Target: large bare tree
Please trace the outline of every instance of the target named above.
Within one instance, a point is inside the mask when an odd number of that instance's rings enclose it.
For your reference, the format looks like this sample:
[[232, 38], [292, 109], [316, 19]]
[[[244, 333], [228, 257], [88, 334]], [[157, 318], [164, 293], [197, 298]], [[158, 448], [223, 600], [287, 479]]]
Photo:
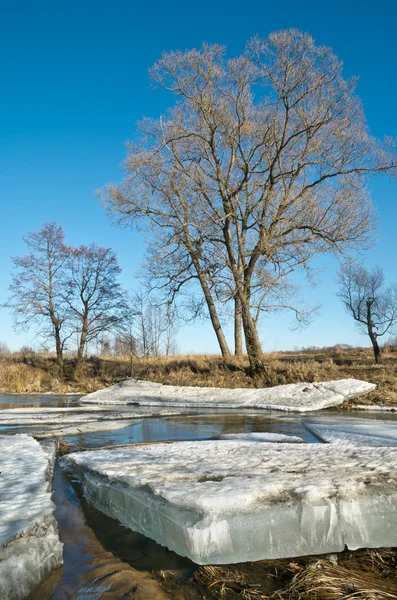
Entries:
[[373, 349], [376, 364], [381, 361], [381, 350], [377, 339], [387, 333], [394, 333], [397, 325], [397, 285], [386, 287], [384, 275], [379, 266], [369, 271], [362, 266], [351, 263], [345, 263], [339, 273], [339, 296], [346, 308], [358, 325], [361, 331], [369, 336]]
[[273, 292], [275, 277], [280, 285], [292, 271], [306, 267], [315, 254], [332, 251], [339, 253], [367, 244], [375, 223], [365, 177], [372, 173], [394, 172], [397, 160], [388, 141], [380, 142], [370, 136], [360, 102], [354, 92], [355, 82], [343, 79], [341, 63], [329, 48], [316, 45], [311, 37], [296, 30], [275, 32], [265, 41], [253, 39], [242, 56], [227, 60], [224, 47], [203, 45], [202, 50], [166, 53], [151, 71], [152, 81], [174, 94], [175, 104], [161, 119], [144, 119], [140, 124], [140, 137], [130, 144], [123, 184], [106, 188], [104, 196], [110, 210], [121, 220], [139, 224], [155, 237], [161, 233], [165, 252], [170, 256], [175, 252], [184, 257], [180, 279], [192, 272], [197, 277], [223, 354], [229, 353], [219, 318], [216, 300], [218, 289], [236, 301], [241, 314], [247, 351], [253, 373], [261, 368], [261, 348], [255, 314], [269, 309], [269, 282]]
[[38, 326], [40, 335], [47, 343], [50, 339], [55, 346], [58, 365], [62, 372], [64, 367], [63, 355], [65, 344], [70, 335], [70, 331], [68, 327], [68, 307], [64, 299], [64, 292], [66, 280], [66, 268], [68, 256], [68, 250], [65, 245], [63, 228], [54, 221], [43, 224], [41, 231], [29, 233], [23, 238], [29, 252], [23, 256], [13, 258], [14, 268], [10, 289], [11, 295], [6, 305], [12, 310], [15, 324], [17, 330], [26, 330], [33, 326]]
[[77, 365], [81, 362], [86, 348], [89, 343], [102, 337], [106, 334], [120, 329], [127, 309], [126, 297], [118, 281], [120, 270], [115, 253], [109, 248], [99, 247], [95, 244], [69, 249], [68, 274], [64, 295], [73, 319], [74, 330], [78, 337], [77, 354]]

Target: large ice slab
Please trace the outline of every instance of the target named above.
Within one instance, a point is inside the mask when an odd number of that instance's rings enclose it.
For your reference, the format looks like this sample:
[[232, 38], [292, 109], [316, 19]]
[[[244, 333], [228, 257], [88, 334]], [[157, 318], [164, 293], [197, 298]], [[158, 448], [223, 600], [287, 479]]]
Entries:
[[97, 423], [109, 421], [135, 419], [145, 417], [170, 416], [176, 416], [187, 412], [180, 410], [167, 410], [156, 408], [147, 409], [143, 408], [132, 409], [128, 407], [104, 406], [83, 406], [79, 407], [57, 408], [52, 407], [22, 408], [4, 409], [0, 410], [0, 426], [52, 425], [86, 423]]
[[231, 389], [199, 387], [179, 387], [138, 380], [125, 380], [106, 389], [95, 392], [83, 397], [81, 401], [86, 403], [107, 404], [130, 404], [164, 406], [203, 407], [218, 408], [255, 408], [302, 412], [322, 409], [342, 404], [345, 400], [352, 399], [376, 389], [374, 384], [352, 379], [341, 380], [319, 383], [303, 383], [291, 384], [261, 389]]
[[104, 421], [75, 424], [66, 424], [60, 427], [44, 426], [43, 429], [34, 431], [34, 439], [43, 440], [50, 438], [62, 437], [104, 431], [108, 432], [120, 430], [129, 427], [134, 421], [122, 420], [115, 421], [105, 420]]
[[309, 419], [301, 420], [307, 429], [323, 442], [351, 445], [378, 446], [397, 446], [397, 422], [374, 419], [363, 419], [347, 417], [346, 416], [338, 419], [325, 418], [320, 421]]
[[326, 444], [280, 444], [222, 440], [140, 445], [134, 448], [83, 452], [67, 455], [60, 460], [63, 467], [71, 471], [80, 479], [84, 495], [96, 507], [125, 525], [152, 538], [161, 544], [201, 564], [218, 564], [337, 552], [348, 548], [397, 546], [397, 448], [372, 449]]
[[304, 441], [301, 437], [290, 435], [268, 432], [247, 432], [245, 433], [236, 433], [222, 434], [218, 437], [221, 439], [247, 441], [265, 442], [282, 443], [304, 443]]
[[0, 436], [0, 589], [0, 599], [5, 600], [16, 600], [24, 598], [56, 567], [62, 563], [62, 545], [58, 536], [57, 525], [53, 514], [55, 507], [51, 499], [51, 487], [49, 479], [52, 467], [53, 449], [47, 444], [43, 447], [28, 435], [21, 434], [13, 436]]

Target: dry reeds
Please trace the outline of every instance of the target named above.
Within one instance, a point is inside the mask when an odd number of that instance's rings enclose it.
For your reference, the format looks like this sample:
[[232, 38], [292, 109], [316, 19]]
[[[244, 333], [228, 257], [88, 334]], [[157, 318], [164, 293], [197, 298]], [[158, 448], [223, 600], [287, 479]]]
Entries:
[[214, 567], [210, 566], [200, 567], [195, 576], [196, 583], [212, 593], [214, 597], [224, 600], [233, 600], [240, 598], [247, 600], [389, 600], [397, 598], [397, 552], [389, 549], [371, 550], [345, 553], [339, 556], [339, 563], [335, 560], [324, 558], [306, 557], [292, 562], [287, 560], [267, 561], [237, 565], [232, 570], [226, 567]]
[[[0, 391], [12, 393], [51, 392], [60, 393], [68, 392], [88, 393], [131, 377], [161, 383], [180, 386], [201, 386], [227, 388], [267, 387], [300, 382], [312, 382], [346, 378], [363, 379], [377, 384], [377, 390], [368, 395], [349, 402], [348, 406], [358, 403], [373, 403], [381, 401], [386, 405], [397, 405], [397, 354], [384, 354], [384, 364], [374, 366], [371, 362], [369, 349], [343, 350], [344, 359], [337, 363], [332, 358], [335, 354], [322, 351], [306, 353], [278, 353], [264, 354], [265, 367], [262, 373], [254, 378], [250, 376], [248, 357], [223, 357], [216, 355], [192, 355], [161, 357], [104, 357], [91, 357], [83, 362], [76, 371], [74, 358], [65, 358], [65, 372], [61, 378], [54, 356], [46, 354], [18, 355], [1, 355], [0, 360]], [[361, 356], [360, 361], [351, 359]]]

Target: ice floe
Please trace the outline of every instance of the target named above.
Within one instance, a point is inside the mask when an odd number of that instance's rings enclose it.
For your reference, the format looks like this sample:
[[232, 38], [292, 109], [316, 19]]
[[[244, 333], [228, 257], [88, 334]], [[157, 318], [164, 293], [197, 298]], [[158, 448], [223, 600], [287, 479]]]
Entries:
[[103, 431], [116, 431], [130, 426], [134, 421], [123, 420], [115, 421], [104, 420], [104, 421], [75, 424], [67, 424], [61, 427], [55, 427], [46, 426], [49, 428], [38, 431], [36, 429], [33, 434], [36, 439], [43, 440], [48, 438], [61, 437]]
[[62, 545], [59, 539], [56, 521], [53, 514], [55, 506], [51, 499], [51, 485], [48, 479], [51, 473], [54, 455], [54, 445], [45, 444], [44, 448], [35, 440], [27, 435], [22, 434], [13, 436], [0, 436], [0, 504], [1, 508], [0, 519], [0, 599], [5, 600], [18, 600], [24, 598], [56, 567], [62, 563]]
[[227, 408], [259, 408], [264, 409], [303, 412], [322, 409], [342, 404], [346, 400], [352, 399], [372, 391], [377, 387], [373, 384], [353, 379], [346, 379], [319, 383], [299, 383], [259, 389], [232, 389], [201, 387], [179, 387], [138, 380], [126, 380], [110, 387], [90, 394], [80, 399], [85, 403], [106, 404], [136, 404], [140, 405], [194, 407]]
[[4, 409], [0, 410], [0, 426], [16, 426], [58, 424], [96, 423], [110, 421], [134, 419], [145, 417], [168, 416], [176, 416], [184, 413], [185, 411], [177, 410], [147, 409], [143, 408], [131, 409], [124, 407], [111, 406], [109, 407], [97, 406], [93, 407], [87, 406], [80, 407], [60, 408], [49, 407]]
[[320, 421], [309, 419], [303, 419], [302, 421], [306, 428], [318, 438], [324, 442], [341, 444], [365, 446], [397, 446], [397, 422], [385, 421], [375, 419], [360, 419], [346, 417], [337, 419], [324, 418]]
[[222, 434], [218, 437], [221, 439], [225, 439], [245, 441], [267, 442], [284, 443], [303, 443], [304, 441], [301, 437], [290, 435], [276, 433], [266, 432], [254, 432], [250, 433], [236, 433]]
[[84, 452], [67, 455], [61, 459], [61, 465], [74, 473], [81, 482], [83, 492], [89, 502], [120, 522], [200, 564], [221, 564], [336, 552], [348, 548], [397, 546], [397, 449], [381, 447], [375, 453], [372, 448], [325, 444], [281, 444], [228, 440], [139, 445], [134, 448]]

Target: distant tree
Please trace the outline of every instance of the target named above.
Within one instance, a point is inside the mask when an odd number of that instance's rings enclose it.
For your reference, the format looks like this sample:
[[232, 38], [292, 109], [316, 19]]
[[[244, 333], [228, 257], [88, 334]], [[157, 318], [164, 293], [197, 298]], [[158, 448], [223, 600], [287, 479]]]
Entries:
[[392, 333], [397, 324], [397, 286], [386, 287], [383, 272], [379, 267], [369, 270], [351, 263], [347, 263], [341, 269], [339, 275], [339, 297], [362, 331], [368, 335], [371, 341], [374, 353], [375, 362], [379, 363], [381, 359], [381, 351], [377, 339], [387, 333]]
[[392, 335], [387, 341], [385, 345], [389, 346], [390, 347], [397, 348], [397, 335]]
[[81, 362], [86, 348], [89, 343], [99, 339], [103, 339], [105, 335], [116, 331], [122, 324], [126, 308], [125, 294], [117, 280], [121, 271], [115, 253], [109, 248], [103, 248], [93, 244], [89, 246], [81, 246], [77, 248], [70, 248], [68, 264], [68, 278], [66, 283], [64, 297], [72, 316], [73, 324], [73, 329], [78, 338], [77, 351], [77, 365]]
[[0, 354], [9, 354], [10, 352], [9, 346], [4, 342], [0, 340]]
[[131, 295], [130, 300], [130, 307], [129, 311], [131, 328], [129, 332], [135, 342], [136, 353], [145, 357], [175, 354], [177, 349], [176, 338], [176, 334], [178, 329], [176, 312], [171, 306], [163, 305], [142, 291], [138, 291]]
[[63, 355], [66, 341], [71, 336], [67, 326], [68, 316], [68, 306], [65, 301], [64, 294], [66, 282], [66, 269], [68, 257], [68, 250], [65, 245], [63, 228], [54, 221], [45, 223], [40, 231], [29, 233], [23, 238], [28, 248], [28, 254], [13, 258], [14, 270], [10, 287], [11, 295], [6, 304], [12, 311], [16, 330], [28, 330], [34, 325], [38, 327], [40, 337], [46, 341], [51, 339], [56, 349], [57, 363], [63, 372]]

